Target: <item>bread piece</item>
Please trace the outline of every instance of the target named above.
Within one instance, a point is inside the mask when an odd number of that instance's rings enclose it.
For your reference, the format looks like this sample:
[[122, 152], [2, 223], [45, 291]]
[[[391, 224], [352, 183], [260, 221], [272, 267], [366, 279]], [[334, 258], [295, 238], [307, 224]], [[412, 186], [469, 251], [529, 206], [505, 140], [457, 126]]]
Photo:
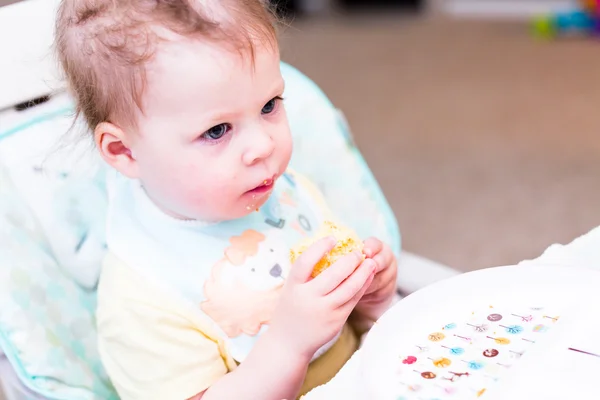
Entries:
[[301, 254], [313, 244], [320, 239], [331, 236], [337, 240], [335, 247], [328, 253], [316, 264], [311, 276], [314, 278], [342, 257], [354, 251], [362, 253], [364, 246], [363, 242], [359, 239], [356, 233], [350, 229], [345, 227], [341, 227], [330, 221], [325, 221], [314, 237], [303, 241], [291, 249], [290, 253], [290, 257], [292, 264], [296, 261]]

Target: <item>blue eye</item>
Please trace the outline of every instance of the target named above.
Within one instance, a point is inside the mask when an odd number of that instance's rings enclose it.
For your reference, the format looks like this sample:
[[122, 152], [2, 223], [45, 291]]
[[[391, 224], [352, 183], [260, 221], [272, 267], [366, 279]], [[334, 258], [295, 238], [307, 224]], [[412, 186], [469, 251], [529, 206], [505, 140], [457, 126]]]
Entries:
[[265, 104], [261, 111], [262, 114], [271, 114], [276, 109], [278, 101], [282, 100], [282, 98], [280, 97], [275, 97]]
[[230, 127], [229, 126], [228, 124], [220, 124], [218, 125], [213, 127], [207, 130], [203, 135], [206, 138], [212, 140], [218, 140], [222, 138], [228, 131]]

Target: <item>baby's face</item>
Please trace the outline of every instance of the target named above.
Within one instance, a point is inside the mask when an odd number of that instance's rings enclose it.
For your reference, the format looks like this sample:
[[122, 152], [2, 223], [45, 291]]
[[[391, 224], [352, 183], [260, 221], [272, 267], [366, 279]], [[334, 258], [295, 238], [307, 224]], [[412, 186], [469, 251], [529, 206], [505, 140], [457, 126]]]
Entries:
[[148, 67], [148, 83], [143, 100], [144, 114], [138, 116], [139, 131], [133, 135], [130, 148], [137, 163], [137, 173], [151, 199], [164, 211], [177, 218], [219, 221], [240, 218], [262, 206], [270, 194], [275, 180], [283, 174], [291, 158], [292, 142], [287, 119], [281, 98], [284, 88], [278, 51], [263, 47], [256, 47], [254, 64], [247, 53], [243, 56], [220, 45], [198, 41], [184, 40], [164, 45]]

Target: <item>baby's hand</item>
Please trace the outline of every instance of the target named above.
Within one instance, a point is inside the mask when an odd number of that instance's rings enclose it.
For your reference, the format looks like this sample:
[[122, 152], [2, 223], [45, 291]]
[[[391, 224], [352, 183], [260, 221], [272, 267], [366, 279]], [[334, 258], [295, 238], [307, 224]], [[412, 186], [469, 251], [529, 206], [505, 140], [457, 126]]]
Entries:
[[367, 258], [375, 261], [377, 267], [375, 277], [370, 286], [366, 291], [364, 296], [357, 305], [357, 312], [368, 319], [373, 321], [378, 319], [387, 309], [390, 305], [396, 292], [397, 264], [396, 258], [389, 246], [374, 238], [370, 238], [365, 241], [364, 253]]
[[372, 259], [363, 261], [362, 254], [350, 254], [342, 258], [314, 279], [310, 279], [314, 267], [323, 256], [333, 248], [335, 241], [331, 238], [325, 238], [314, 244], [301, 255], [294, 265], [286, 283], [269, 329], [272, 335], [276, 336], [278, 341], [299, 354], [310, 359], [318, 349], [330, 341], [340, 332], [348, 317], [373, 280], [376, 264]]

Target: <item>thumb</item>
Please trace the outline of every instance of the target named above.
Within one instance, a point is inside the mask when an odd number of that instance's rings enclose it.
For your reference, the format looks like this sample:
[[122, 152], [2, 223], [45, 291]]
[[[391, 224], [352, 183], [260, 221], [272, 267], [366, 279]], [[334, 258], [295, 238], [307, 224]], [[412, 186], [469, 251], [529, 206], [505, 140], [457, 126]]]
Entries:
[[335, 238], [331, 237], [327, 237], [319, 240], [313, 244], [305, 251], [304, 251], [296, 261], [290, 273], [290, 279], [299, 283], [304, 283], [308, 281], [316, 264], [335, 246], [336, 242]]

